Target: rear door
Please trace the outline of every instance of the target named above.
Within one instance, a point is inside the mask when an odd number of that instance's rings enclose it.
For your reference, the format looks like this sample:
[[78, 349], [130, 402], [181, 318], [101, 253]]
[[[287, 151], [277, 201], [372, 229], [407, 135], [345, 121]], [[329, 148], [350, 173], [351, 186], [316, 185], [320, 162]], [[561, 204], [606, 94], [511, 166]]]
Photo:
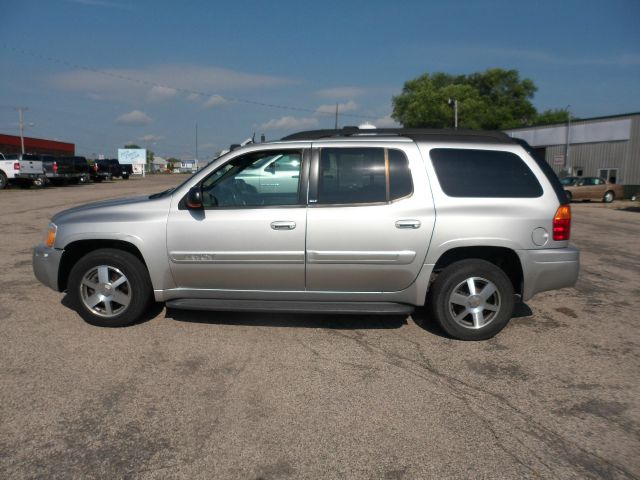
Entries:
[[422, 159], [414, 142], [398, 142], [391, 146], [373, 142], [354, 143], [326, 142], [314, 144], [310, 181], [306, 251], [307, 265], [306, 286], [309, 291], [387, 292], [404, 290], [416, 279], [425, 259], [433, 229], [435, 217], [432, 198]]

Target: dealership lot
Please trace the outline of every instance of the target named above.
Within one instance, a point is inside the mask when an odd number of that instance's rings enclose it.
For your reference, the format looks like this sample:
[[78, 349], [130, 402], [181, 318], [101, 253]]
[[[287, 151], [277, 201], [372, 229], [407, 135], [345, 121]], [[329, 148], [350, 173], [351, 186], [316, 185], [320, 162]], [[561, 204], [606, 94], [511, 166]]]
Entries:
[[488, 342], [466, 343], [448, 339], [419, 312], [411, 318], [189, 312], [158, 309], [154, 318], [129, 328], [109, 330], [89, 326], [65, 306], [64, 296], [37, 283], [31, 271], [31, 248], [40, 241], [50, 216], [59, 210], [96, 200], [161, 191], [186, 178], [181, 175], [161, 175], [91, 185], [31, 190], [10, 189], [0, 192], [2, 231], [0, 246], [0, 328], [2, 341], [0, 375], [0, 478], [136, 477], [149, 478], [438, 478], [449, 477], [640, 478], [640, 334], [637, 327], [640, 290], [640, 203], [627, 202], [574, 204], [573, 242], [582, 250], [582, 271], [577, 287], [539, 295], [518, 309], [518, 315], [502, 333]]

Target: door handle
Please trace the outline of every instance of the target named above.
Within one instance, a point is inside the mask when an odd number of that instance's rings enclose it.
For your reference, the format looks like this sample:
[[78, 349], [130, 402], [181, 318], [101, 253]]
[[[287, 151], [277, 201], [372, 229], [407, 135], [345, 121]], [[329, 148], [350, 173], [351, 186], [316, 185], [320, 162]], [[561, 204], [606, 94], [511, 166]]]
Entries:
[[418, 220], [399, 220], [395, 222], [395, 224], [396, 228], [403, 229], [415, 229], [420, 228], [421, 224], [422, 223]]
[[295, 229], [296, 225], [296, 223], [292, 221], [275, 221], [270, 224], [272, 229], [277, 230], [291, 230]]

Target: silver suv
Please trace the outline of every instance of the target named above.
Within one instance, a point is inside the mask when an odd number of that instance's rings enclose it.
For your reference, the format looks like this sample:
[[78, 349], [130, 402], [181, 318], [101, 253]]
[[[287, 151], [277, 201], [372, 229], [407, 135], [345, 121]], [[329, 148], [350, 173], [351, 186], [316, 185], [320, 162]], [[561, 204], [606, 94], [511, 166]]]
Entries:
[[515, 299], [527, 300], [540, 291], [572, 286], [578, 278], [579, 252], [569, 245], [571, 211], [559, 181], [547, 163], [534, 157], [526, 144], [497, 132], [346, 128], [341, 130], [300, 132], [273, 143], [251, 144], [222, 156], [175, 188], [147, 197], [107, 201], [68, 210], [53, 216], [45, 241], [34, 249], [33, 264], [36, 277], [48, 287], [65, 292], [78, 313], [90, 324], [113, 327], [135, 323], [154, 300], [176, 309], [265, 311], [405, 315], [426, 304], [431, 317], [452, 337], [467, 340], [490, 339], [510, 321]]

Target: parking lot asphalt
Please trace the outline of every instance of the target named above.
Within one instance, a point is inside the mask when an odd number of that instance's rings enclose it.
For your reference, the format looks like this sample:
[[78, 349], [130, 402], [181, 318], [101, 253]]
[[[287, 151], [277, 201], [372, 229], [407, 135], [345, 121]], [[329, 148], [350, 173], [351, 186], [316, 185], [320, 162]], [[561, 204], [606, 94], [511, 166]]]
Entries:
[[339, 478], [358, 479], [477, 478], [640, 478], [640, 204], [628, 202], [574, 204], [573, 242], [581, 249], [582, 268], [577, 287], [538, 295], [517, 309], [517, 317], [494, 339], [476, 344], [448, 339], [419, 311], [410, 318], [191, 312], [158, 309], [151, 320], [123, 329], [102, 329], [86, 324], [64, 304], [64, 296], [37, 283], [31, 269], [31, 248], [40, 242], [51, 215], [65, 208], [101, 199], [158, 192], [186, 178], [180, 175], [166, 175], [89, 185], [30, 190], [11, 189], [0, 191], [0, 478], [182, 478], [297, 479]]

